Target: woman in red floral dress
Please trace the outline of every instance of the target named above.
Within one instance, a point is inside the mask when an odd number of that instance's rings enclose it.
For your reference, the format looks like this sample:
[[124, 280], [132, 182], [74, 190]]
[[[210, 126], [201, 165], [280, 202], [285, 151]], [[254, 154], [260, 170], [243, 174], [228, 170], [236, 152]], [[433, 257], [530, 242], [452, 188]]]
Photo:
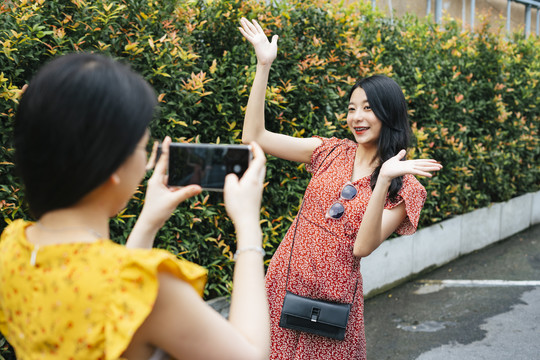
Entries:
[[[316, 137], [298, 138], [270, 132], [265, 129], [264, 118], [265, 93], [270, 67], [277, 55], [277, 34], [270, 42], [258, 22], [241, 19], [240, 32], [254, 47], [257, 57], [257, 69], [246, 112], [242, 138], [244, 142], [256, 141], [266, 152], [279, 158], [306, 163], [312, 178], [306, 190], [301, 210], [272, 258], [266, 277], [266, 284], [270, 308], [272, 349], [270, 359], [300, 359], [304, 360], [327, 359], [366, 359], [366, 353], [363, 316], [363, 293], [359, 259], [370, 254], [392, 233], [411, 234], [416, 230], [420, 212], [426, 197], [426, 191], [414, 175], [431, 177], [431, 172], [440, 170], [442, 165], [431, 159], [404, 160], [411, 133], [405, 100], [401, 88], [387, 76], [377, 75], [358, 81], [350, 91], [347, 122], [355, 140]], [[279, 327], [281, 311], [286, 290], [305, 297], [343, 303], [352, 303], [344, 341]], [[292, 258], [291, 247], [294, 239]]]

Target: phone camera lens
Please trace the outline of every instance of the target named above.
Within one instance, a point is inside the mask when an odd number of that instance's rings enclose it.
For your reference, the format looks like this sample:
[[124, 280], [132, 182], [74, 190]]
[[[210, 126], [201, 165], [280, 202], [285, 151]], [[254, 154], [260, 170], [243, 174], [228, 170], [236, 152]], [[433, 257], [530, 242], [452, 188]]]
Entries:
[[240, 173], [242, 169], [241, 165], [237, 164], [235, 164], [233, 168], [233, 171], [238, 174], [239, 173]]

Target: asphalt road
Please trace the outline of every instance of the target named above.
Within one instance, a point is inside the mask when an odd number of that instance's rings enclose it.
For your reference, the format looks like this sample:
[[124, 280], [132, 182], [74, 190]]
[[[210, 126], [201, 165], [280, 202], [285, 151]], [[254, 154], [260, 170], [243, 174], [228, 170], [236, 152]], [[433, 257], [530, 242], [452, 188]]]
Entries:
[[521, 360], [540, 359], [540, 223], [507, 239], [465, 256], [389, 291], [366, 300], [365, 305], [365, 316], [368, 360], [398, 359], [438, 360], [501, 359]]

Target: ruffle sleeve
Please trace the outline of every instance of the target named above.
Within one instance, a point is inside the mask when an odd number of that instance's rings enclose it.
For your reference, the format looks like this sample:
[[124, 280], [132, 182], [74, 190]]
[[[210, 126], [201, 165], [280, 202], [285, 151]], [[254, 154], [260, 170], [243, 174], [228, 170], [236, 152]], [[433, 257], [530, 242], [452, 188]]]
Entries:
[[[11, 222], [7, 219], [8, 225], [2, 232], [0, 236], [0, 252], [3, 256], [0, 259], [0, 283], [2, 287], [0, 290], [0, 302], [2, 306], [0, 306], [0, 331], [7, 339], [11, 333], [8, 323], [9, 314], [18, 313], [25, 305], [18, 301], [16, 297], [12, 297], [7, 293], [12, 290], [13, 286], [17, 284], [18, 292], [24, 293], [22, 289], [27, 290], [29, 286], [28, 284], [16, 281], [22, 278], [24, 263], [22, 252], [15, 244], [16, 240], [24, 236], [25, 229], [32, 223], [21, 219], [17, 219]], [[14, 276], [8, 269], [18, 269]], [[14, 309], [8, 309], [8, 304], [13, 306]]]
[[180, 279], [187, 282], [202, 296], [207, 277], [207, 271], [200, 266], [184, 260], [180, 260], [168, 252], [161, 250], [144, 251], [134, 250], [134, 254], [120, 270], [117, 278], [114, 283], [111, 293], [110, 303], [108, 307], [107, 321], [105, 325], [106, 353], [106, 359], [118, 359], [130, 343], [134, 334], [151, 312], [157, 296], [159, 284], [158, 279], [158, 272], [168, 272]]
[[413, 175], [408, 174], [403, 177], [403, 184], [396, 201], [388, 201], [385, 205], [385, 209], [391, 209], [404, 202], [406, 210], [406, 217], [394, 232], [400, 235], [412, 235], [416, 230], [418, 225], [420, 214], [426, 199], [426, 191], [424, 187]]

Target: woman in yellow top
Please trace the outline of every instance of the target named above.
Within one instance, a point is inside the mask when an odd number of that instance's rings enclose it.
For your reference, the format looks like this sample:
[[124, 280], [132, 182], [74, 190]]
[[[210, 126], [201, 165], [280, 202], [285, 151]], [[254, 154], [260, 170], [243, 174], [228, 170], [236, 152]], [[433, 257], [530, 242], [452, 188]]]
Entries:
[[125, 206], [145, 174], [148, 127], [157, 103], [155, 93], [143, 79], [127, 67], [104, 56], [80, 53], [59, 57], [42, 68], [32, 80], [21, 98], [15, 125], [15, 159], [17, 169], [23, 181], [28, 203], [37, 222], [14, 221], [4, 230], [0, 243], [0, 330], [15, 349], [18, 359], [155, 359], [164, 354], [180, 359], [263, 359], [269, 356], [269, 326], [259, 221], [265, 158], [261, 149], [254, 143], [254, 159], [242, 179], [230, 174], [226, 179], [224, 201], [237, 233], [238, 257], [234, 272], [234, 288], [228, 322], [203, 302], [200, 296], [206, 280], [206, 271], [197, 265], [184, 261], [163, 250], [151, 249], [154, 236], [179, 203], [201, 191], [197, 185], [171, 190], [166, 185], [169, 137], [163, 141], [162, 154], [149, 181], [144, 207], [125, 247], [109, 241], [108, 220]]

